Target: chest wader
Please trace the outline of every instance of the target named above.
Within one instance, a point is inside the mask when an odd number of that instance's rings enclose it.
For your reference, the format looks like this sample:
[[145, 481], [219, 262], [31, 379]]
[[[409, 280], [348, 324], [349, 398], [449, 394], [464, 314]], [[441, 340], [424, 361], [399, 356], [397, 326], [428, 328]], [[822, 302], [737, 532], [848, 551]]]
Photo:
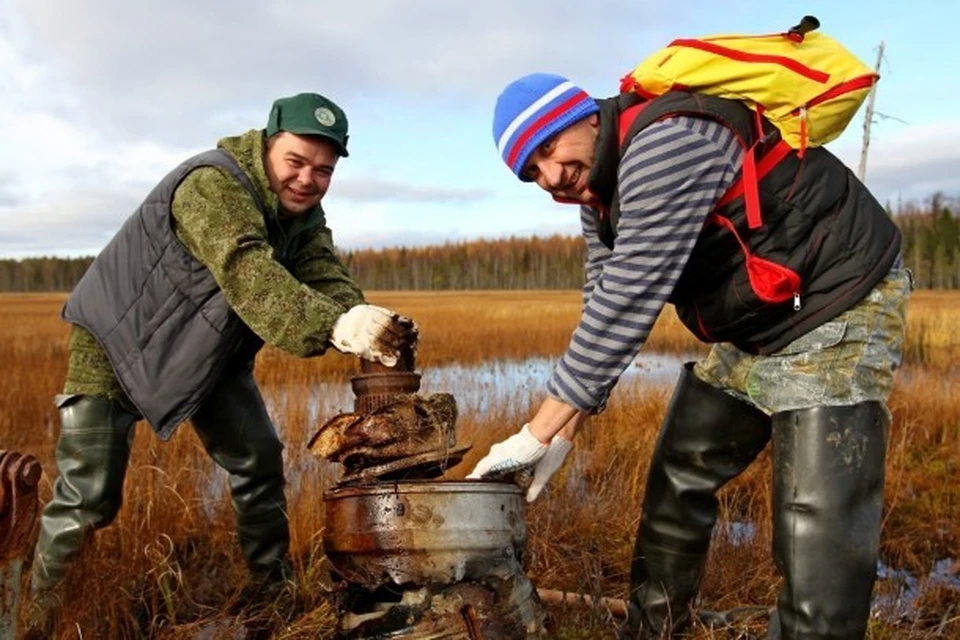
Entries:
[[93, 531], [112, 523], [121, 505], [123, 485], [137, 416], [125, 409], [117, 402], [93, 396], [66, 395], [57, 397], [61, 423], [61, 429], [55, 453], [58, 475], [54, 483], [52, 500], [45, 506], [41, 516], [39, 536], [34, 555], [30, 587], [31, 596], [27, 624], [34, 637], [49, 637], [53, 621], [52, 616], [56, 602], [52, 590], [64, 577], [70, 562]]
[[783, 582], [769, 630], [770, 640], [856, 640], [865, 636], [879, 547], [885, 457], [889, 419], [881, 402], [780, 412], [770, 418], [755, 408], [695, 378], [688, 363], [674, 391], [652, 460], [632, 564], [629, 618], [620, 630], [620, 639], [653, 639], [677, 635], [691, 620], [691, 605], [698, 591], [717, 510], [715, 493], [753, 461], [773, 435], [773, 554]]
[[235, 512], [237, 537], [254, 582], [278, 583], [289, 576], [288, 557], [289, 533], [284, 492], [285, 484], [282, 455], [283, 446], [270, 419], [250, 367], [242, 367], [228, 373], [215, 387], [192, 418], [194, 428], [209, 455], [222, 468], [228, 472], [232, 504]]
[[866, 402], [849, 406], [823, 407], [778, 413], [773, 416], [773, 548], [776, 564], [784, 579], [770, 628], [769, 638], [856, 640], [865, 636], [879, 551], [889, 417], [880, 402]]
[[687, 363], [676, 386], [665, 416], [651, 462], [632, 562], [628, 619], [620, 629], [620, 639], [656, 639], [680, 632], [691, 620], [691, 607], [700, 584], [718, 508], [715, 495], [721, 487], [744, 471], [766, 445], [771, 435], [770, 418], [758, 409], [696, 378], [692, 371], [693, 363]]

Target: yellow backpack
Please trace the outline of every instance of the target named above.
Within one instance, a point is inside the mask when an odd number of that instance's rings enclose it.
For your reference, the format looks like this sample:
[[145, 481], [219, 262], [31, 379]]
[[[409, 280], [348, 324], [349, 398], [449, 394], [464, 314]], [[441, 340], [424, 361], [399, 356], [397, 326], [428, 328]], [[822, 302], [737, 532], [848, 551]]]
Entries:
[[727, 35], [679, 39], [648, 57], [621, 80], [621, 92], [636, 92], [650, 99], [674, 89], [741, 101], [764, 117], [780, 130], [783, 140], [802, 155], [806, 148], [819, 146], [836, 138], [849, 123], [879, 76], [835, 40], [815, 31], [820, 25], [816, 18], [807, 15], [798, 25], [783, 33], [760, 35]]

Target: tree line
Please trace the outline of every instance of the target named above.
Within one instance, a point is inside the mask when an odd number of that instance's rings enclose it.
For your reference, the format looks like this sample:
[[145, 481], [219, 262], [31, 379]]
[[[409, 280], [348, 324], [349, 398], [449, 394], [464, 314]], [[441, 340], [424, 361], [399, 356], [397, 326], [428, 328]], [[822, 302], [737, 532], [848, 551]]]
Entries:
[[497, 289], [573, 289], [582, 286], [585, 248], [581, 239], [577, 237], [555, 235], [550, 237], [514, 238], [495, 240], [480, 240], [435, 246], [351, 251], [343, 253], [341, 257], [362, 288], [388, 290]]
[[[433, 246], [340, 251], [340, 256], [362, 288], [373, 290], [511, 289], [576, 289], [582, 285], [585, 248], [581, 237], [556, 235], [551, 237], [511, 238], [492, 240], [476, 240]], [[887, 208], [903, 233], [902, 250], [905, 264], [913, 270], [918, 288], [932, 289], [960, 289], [960, 222], [958, 201], [936, 193], [924, 206], [910, 204]], [[0, 292], [69, 292], [92, 262], [94, 257], [65, 258], [40, 257], [23, 259], [0, 259]]]
[[928, 207], [924, 210], [911, 205], [901, 208], [894, 217], [903, 234], [902, 249], [905, 264], [913, 270], [917, 287], [928, 289], [960, 289], [960, 208], [956, 198], [951, 202], [940, 193], [933, 196]]

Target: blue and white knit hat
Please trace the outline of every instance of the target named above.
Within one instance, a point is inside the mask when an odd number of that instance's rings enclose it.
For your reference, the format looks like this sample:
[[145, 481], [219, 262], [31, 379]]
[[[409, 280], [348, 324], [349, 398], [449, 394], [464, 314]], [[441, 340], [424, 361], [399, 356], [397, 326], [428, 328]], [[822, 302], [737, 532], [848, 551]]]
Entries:
[[596, 101], [580, 88], [561, 76], [543, 73], [533, 73], [520, 78], [509, 84], [499, 96], [495, 108], [493, 127], [494, 140], [502, 157], [510, 169], [522, 180], [526, 181], [521, 172], [529, 157], [538, 146], [553, 135], [588, 116], [599, 111]]

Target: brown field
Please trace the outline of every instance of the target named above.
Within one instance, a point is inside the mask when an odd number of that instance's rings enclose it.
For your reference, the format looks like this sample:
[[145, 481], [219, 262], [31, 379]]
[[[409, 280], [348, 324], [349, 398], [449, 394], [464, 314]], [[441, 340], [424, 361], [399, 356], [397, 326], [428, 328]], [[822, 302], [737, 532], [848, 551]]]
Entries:
[[[60, 629], [63, 638], [194, 638], [200, 628], [218, 620], [243, 583], [244, 567], [233, 537], [232, 515], [222, 473], [210, 463], [189, 426], [181, 427], [170, 441], [163, 444], [141, 423], [127, 477], [124, 506], [114, 524], [97, 534], [68, 580]], [[915, 575], [920, 596], [902, 617], [882, 607], [871, 624], [869, 638], [960, 638], [960, 589], [927, 580], [936, 562], [957, 580], [960, 564], [960, 293], [917, 292], [910, 303], [905, 365], [890, 402], [894, 417], [889, 450], [882, 558], [886, 565]], [[609, 405], [578, 440], [575, 456], [554, 480], [547, 495], [528, 509], [530, 572], [537, 586], [624, 597], [629, 559], [650, 452], [671, 387], [637, 382], [620, 384]], [[336, 470], [307, 454], [305, 443], [321, 423], [343, 408], [344, 388], [356, 362], [338, 354], [303, 361], [267, 348], [258, 359], [257, 377], [285, 442], [290, 478], [288, 494], [299, 593], [297, 613], [278, 630], [276, 638], [330, 638], [335, 622], [320, 540], [323, 524], [323, 494]], [[422, 328], [423, 342], [417, 365], [423, 371], [453, 363], [468, 365], [560, 355], [579, 316], [578, 292], [372, 292], [367, 298], [415, 317]], [[57, 316], [65, 295], [0, 295], [0, 447], [37, 455], [45, 467], [41, 498], [49, 499], [58, 418], [51, 399], [61, 388], [66, 365], [67, 326]], [[702, 593], [704, 605], [713, 609], [774, 602], [778, 582], [770, 555], [769, 459], [766, 454], [721, 494], [722, 520], [753, 522], [757, 533], [749, 543], [739, 545], [721, 532], [714, 545]], [[461, 375], [449, 378], [449, 387], [423, 390], [462, 393], [481, 383], [499, 400], [492, 410], [463, 410], [458, 425], [461, 442], [472, 442], [475, 448], [449, 476], [462, 477], [491, 444], [517, 429], [543, 395], [539, 383], [514, 385], [507, 381], [475, 382]], [[557, 638], [613, 638], [609, 614], [550, 609], [549, 614]], [[687, 355], [706, 352], [668, 311], [658, 324], [647, 350]], [[744, 631], [691, 631], [690, 638], [752, 637]], [[877, 592], [895, 598], [903, 580], [879, 580]], [[317, 400], [315, 390], [322, 382], [339, 400]]]

